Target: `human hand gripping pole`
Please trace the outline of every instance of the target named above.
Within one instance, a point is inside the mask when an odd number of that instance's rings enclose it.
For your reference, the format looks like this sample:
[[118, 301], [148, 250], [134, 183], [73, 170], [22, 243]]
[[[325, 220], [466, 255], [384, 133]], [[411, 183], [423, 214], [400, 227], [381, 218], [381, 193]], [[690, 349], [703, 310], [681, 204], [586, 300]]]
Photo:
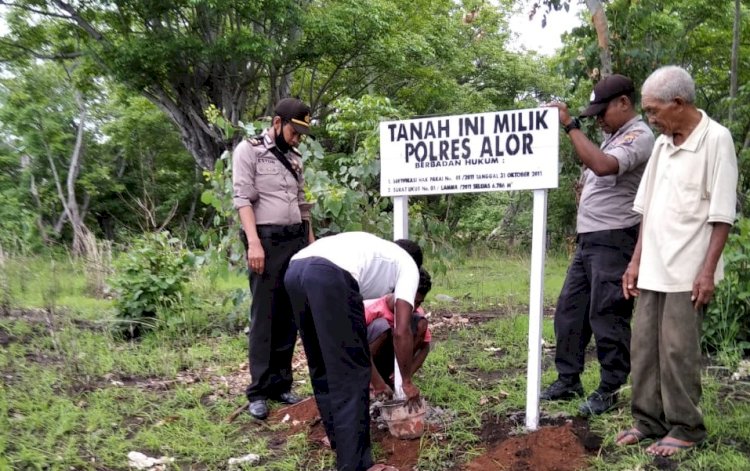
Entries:
[[560, 123], [562, 126], [564, 128], [572, 122], [573, 118], [570, 114], [570, 112], [566, 103], [558, 101], [554, 101], [541, 105], [544, 107], [553, 107], [558, 109], [558, 114]]

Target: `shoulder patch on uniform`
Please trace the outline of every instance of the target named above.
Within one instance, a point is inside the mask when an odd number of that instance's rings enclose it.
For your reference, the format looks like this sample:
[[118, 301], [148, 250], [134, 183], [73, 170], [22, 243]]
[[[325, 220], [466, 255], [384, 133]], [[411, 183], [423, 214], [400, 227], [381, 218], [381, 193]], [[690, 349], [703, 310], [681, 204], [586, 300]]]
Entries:
[[262, 142], [262, 136], [256, 136], [252, 137], [248, 137], [247, 139], [250, 144], [254, 146], [260, 145]]
[[298, 148], [294, 147], [291, 147], [292, 152], [301, 157], [302, 156], [301, 152]]
[[644, 132], [641, 130], [634, 130], [626, 133], [617, 141], [617, 145], [627, 146], [631, 145], [634, 140]]

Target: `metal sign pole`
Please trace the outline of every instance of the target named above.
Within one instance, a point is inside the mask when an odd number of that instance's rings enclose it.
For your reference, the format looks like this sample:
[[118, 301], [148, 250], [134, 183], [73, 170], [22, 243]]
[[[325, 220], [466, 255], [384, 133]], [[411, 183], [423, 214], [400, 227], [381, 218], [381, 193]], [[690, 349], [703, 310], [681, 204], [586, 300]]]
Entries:
[[[395, 196], [393, 199], [393, 218], [394, 240], [403, 239], [408, 238], [408, 196]], [[394, 354], [394, 399], [404, 399], [405, 395], [402, 388], [402, 378], [397, 359]], [[396, 320], [394, 315], [394, 332]]]
[[547, 190], [534, 190], [533, 207], [533, 222], [529, 314], [529, 329], [526, 416], [526, 426], [528, 430], [537, 430], [539, 421], [539, 402], [541, 378], [541, 352], [543, 303], [544, 271], [546, 242]]

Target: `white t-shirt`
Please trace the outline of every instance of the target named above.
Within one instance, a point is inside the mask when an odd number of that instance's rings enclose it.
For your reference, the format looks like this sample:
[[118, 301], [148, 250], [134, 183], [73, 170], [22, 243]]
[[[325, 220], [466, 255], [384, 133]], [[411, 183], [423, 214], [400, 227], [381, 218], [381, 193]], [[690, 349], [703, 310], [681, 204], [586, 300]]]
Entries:
[[[668, 293], [690, 291], [707, 254], [714, 222], [734, 224], [736, 208], [736, 189], [738, 177], [737, 160], [730, 132], [701, 111], [702, 119], [682, 145], [676, 146], [670, 136], [662, 135], [658, 138], [642, 179], [634, 203], [634, 210], [643, 214], [642, 233], [642, 247], [638, 283], [638, 288]], [[714, 277], [716, 282], [723, 278], [723, 261], [719, 259]]]
[[378, 298], [393, 292], [396, 298], [404, 300], [413, 306], [419, 282], [419, 271], [413, 258], [404, 250], [394, 243], [365, 232], [347, 232], [319, 239], [293, 256], [291, 261], [312, 257], [321, 257], [349, 272], [359, 285], [361, 294], [364, 299]]

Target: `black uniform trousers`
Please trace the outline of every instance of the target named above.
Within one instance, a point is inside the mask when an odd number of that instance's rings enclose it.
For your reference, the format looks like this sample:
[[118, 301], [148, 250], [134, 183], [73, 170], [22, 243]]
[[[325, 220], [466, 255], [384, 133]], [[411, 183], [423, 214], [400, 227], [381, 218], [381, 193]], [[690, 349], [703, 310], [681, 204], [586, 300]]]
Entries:
[[[302, 223], [286, 226], [258, 225], [257, 230], [265, 255], [265, 267], [262, 275], [251, 271], [249, 277], [252, 300], [250, 315], [250, 328], [248, 338], [251, 382], [245, 391], [249, 401], [272, 398], [290, 390], [292, 385], [292, 370], [291, 365], [297, 330], [288, 296], [283, 282], [290, 258], [307, 244], [308, 238]], [[240, 236], [247, 247], [247, 240], [243, 230]]]
[[600, 391], [613, 392], [627, 381], [630, 370], [630, 346], [633, 299], [625, 300], [622, 291], [622, 277], [632, 256], [638, 236], [638, 225], [627, 229], [610, 230], [579, 234], [575, 255], [567, 273], [554, 316], [556, 343], [555, 363], [560, 379], [569, 382], [577, 382], [584, 369], [585, 351], [593, 333], [596, 344], [597, 355], [600, 365]]
[[312, 386], [316, 400], [327, 435], [337, 457], [337, 470], [342, 471], [366, 471], [373, 463], [371, 449], [369, 405], [369, 387], [371, 368], [363, 303], [358, 284], [349, 273], [327, 260], [318, 256], [292, 261], [285, 277], [285, 282], [298, 325], [307, 357]]

